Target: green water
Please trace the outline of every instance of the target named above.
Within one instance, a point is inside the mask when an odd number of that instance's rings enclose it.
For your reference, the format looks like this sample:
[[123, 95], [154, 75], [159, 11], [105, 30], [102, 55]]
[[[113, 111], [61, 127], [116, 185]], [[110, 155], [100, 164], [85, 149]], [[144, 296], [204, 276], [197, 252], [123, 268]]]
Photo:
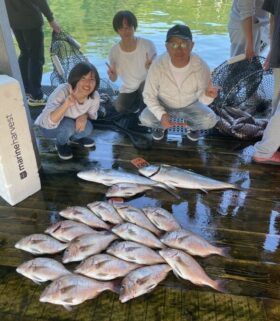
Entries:
[[[54, 14], [56, 19], [64, 30], [71, 34], [81, 45], [81, 50], [91, 62], [95, 64], [99, 71], [101, 76], [107, 78], [105, 62], [107, 59], [108, 53], [113, 44], [117, 42], [119, 38], [112, 28], [112, 18], [117, 11], [126, 9], [133, 11], [138, 20], [138, 28], [136, 34], [151, 39], [155, 44], [159, 53], [162, 53], [165, 49], [164, 45], [166, 32], [170, 26], [176, 23], [187, 23], [193, 31], [195, 44], [194, 51], [206, 60], [212, 69], [213, 69], [229, 57], [229, 41], [227, 31], [227, 23], [231, 0], [162, 0], [158, 1], [144, 0], [133, 0], [124, 1], [108, 0], [104, 1], [88, 0], [75, 1], [69, 0], [48, 0], [49, 4]], [[50, 83], [50, 73], [52, 69], [49, 52], [49, 48], [51, 39], [51, 29], [47, 23], [45, 23], [45, 51], [46, 63], [44, 67], [44, 72], [43, 84]]]

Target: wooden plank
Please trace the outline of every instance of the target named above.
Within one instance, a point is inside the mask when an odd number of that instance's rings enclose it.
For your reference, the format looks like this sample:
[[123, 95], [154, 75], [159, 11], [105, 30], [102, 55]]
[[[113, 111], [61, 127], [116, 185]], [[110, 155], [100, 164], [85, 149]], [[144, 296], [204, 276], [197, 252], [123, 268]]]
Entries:
[[182, 289], [182, 321], [195, 320], [199, 320], [199, 292], [197, 291], [184, 289], [183, 291]]
[[165, 288], [161, 286], [159, 286], [153, 291], [149, 297], [148, 302], [146, 318], [146, 321], [159, 320], [164, 320], [164, 315], [165, 295]]
[[182, 290], [178, 288], [168, 288], [166, 291], [165, 298], [164, 315], [164, 319], [162, 320], [171, 321], [179, 321], [181, 320], [182, 304]]
[[257, 321], [261, 321], [266, 320], [266, 316], [263, 303], [260, 299], [248, 298], [249, 311], [251, 320]]
[[234, 320], [243, 321], [249, 321], [251, 320], [250, 317], [249, 305], [246, 297], [244, 297], [232, 296], [233, 308]]
[[233, 311], [232, 306], [232, 302], [231, 295], [216, 293], [214, 293], [215, 305], [216, 309], [216, 321], [234, 321]]
[[216, 321], [216, 310], [214, 297], [214, 293], [204, 292], [199, 292], [199, 298], [198, 296], [199, 306], [199, 320], [204, 321]]
[[264, 299], [262, 300], [265, 311], [267, 318], [268, 321], [279, 321], [280, 317], [280, 301], [278, 300]]

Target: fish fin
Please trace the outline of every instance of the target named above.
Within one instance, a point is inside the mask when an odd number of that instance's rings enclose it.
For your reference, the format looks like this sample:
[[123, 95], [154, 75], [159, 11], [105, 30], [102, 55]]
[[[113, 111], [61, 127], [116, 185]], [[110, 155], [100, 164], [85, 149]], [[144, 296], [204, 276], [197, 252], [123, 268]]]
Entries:
[[45, 240], [35, 239], [36, 240], [31, 240], [31, 242], [29, 243], [34, 244], [38, 244], [44, 242], [45, 242]]
[[131, 256], [127, 256], [127, 260], [128, 258], [130, 262], [131, 261], [136, 262], [136, 258]]
[[181, 273], [177, 266], [175, 265], [172, 269], [174, 274], [177, 278], [181, 280], [182, 279], [184, 278], [181, 276]]
[[157, 283], [152, 284], [148, 285], [145, 289], [146, 289], [146, 293], [148, 293], [152, 291], [157, 285]]
[[181, 199], [180, 195], [179, 195], [176, 193], [174, 192], [177, 191], [176, 187], [173, 186], [173, 188], [170, 188], [168, 185], [168, 188], [165, 188], [166, 191], [177, 199]]
[[126, 251], [129, 252], [133, 252], [138, 249], [140, 248], [135, 246], [134, 246], [130, 246], [126, 248]]
[[70, 312], [73, 311], [73, 307], [69, 305], [66, 304], [62, 306], [66, 309], [66, 310]]
[[98, 270], [100, 268], [105, 264], [111, 261], [111, 259], [106, 259], [108, 260], [105, 260], [101, 262], [94, 264], [94, 265]]
[[41, 286], [43, 284], [40, 282], [43, 282], [38, 280], [32, 279], [32, 281], [36, 284]]
[[82, 252], [83, 252], [87, 250], [91, 245], [84, 245], [86, 246], [82, 246], [78, 249]]
[[75, 288], [75, 285], [71, 285], [63, 288], [61, 288], [60, 292], [63, 293], [65, 293], [69, 291], [74, 288]]
[[127, 233], [133, 236], [137, 235], [137, 234], [133, 229], [129, 228], [128, 228], [127, 232], [129, 232]]
[[140, 285], [143, 285], [145, 283], [149, 280], [150, 280], [150, 275], [147, 275], [147, 276], [137, 279], [136, 283]]

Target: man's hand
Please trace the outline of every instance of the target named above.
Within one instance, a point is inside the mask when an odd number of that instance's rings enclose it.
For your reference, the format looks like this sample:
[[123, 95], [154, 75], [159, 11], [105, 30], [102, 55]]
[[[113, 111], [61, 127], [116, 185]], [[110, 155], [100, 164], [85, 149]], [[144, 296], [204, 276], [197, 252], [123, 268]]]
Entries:
[[154, 54], [150, 59], [148, 53], [146, 53], [146, 57], [145, 66], [146, 69], [150, 69], [149, 68], [152, 63], [152, 62], [156, 55], [156, 53], [154, 53]]
[[256, 56], [253, 46], [254, 45], [246, 45], [245, 49], [245, 53], [246, 59], [250, 59]]
[[110, 65], [110, 64], [106, 62], [106, 66], [108, 67], [107, 72], [108, 75], [111, 81], [116, 81], [117, 77], [117, 75], [116, 68], [114, 64], [112, 65]]
[[208, 86], [205, 93], [207, 97], [208, 96], [212, 98], [216, 98], [218, 94], [218, 91], [222, 88], [213, 86], [213, 84], [211, 80], [208, 81]]
[[54, 20], [50, 22], [49, 23], [54, 32], [58, 33], [61, 32], [61, 28], [58, 23]]
[[270, 65], [270, 53], [269, 53], [265, 60], [263, 64], [263, 70], [267, 71], [268, 69], [269, 71]]
[[171, 122], [169, 114], [165, 113], [167, 114], [163, 114], [161, 118], [161, 122], [160, 120], [162, 127], [164, 127], [166, 130], [166, 128], [170, 128], [173, 127], [173, 123]]

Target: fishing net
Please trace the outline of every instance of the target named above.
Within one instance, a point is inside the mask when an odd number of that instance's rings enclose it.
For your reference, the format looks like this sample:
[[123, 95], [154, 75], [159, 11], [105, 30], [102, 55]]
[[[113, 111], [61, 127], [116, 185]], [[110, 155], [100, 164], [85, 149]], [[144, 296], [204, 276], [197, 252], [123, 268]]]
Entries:
[[50, 50], [50, 54], [53, 66], [53, 71], [51, 74], [50, 78], [52, 86], [56, 86], [67, 81], [68, 76], [71, 69], [78, 63], [82, 61], [88, 61], [86, 57], [82, 53], [80, 50], [80, 44], [66, 32], [63, 31], [58, 33], [53, 32]]
[[272, 70], [264, 71], [262, 67], [265, 58], [258, 56], [248, 60], [247, 59], [231, 64], [226, 61], [216, 68], [212, 73], [213, 84], [221, 88], [217, 97], [210, 106], [215, 112], [220, 117], [216, 127], [220, 133], [244, 140], [256, 140], [261, 137], [266, 126], [270, 110], [272, 98], [273, 79], [272, 74]]

